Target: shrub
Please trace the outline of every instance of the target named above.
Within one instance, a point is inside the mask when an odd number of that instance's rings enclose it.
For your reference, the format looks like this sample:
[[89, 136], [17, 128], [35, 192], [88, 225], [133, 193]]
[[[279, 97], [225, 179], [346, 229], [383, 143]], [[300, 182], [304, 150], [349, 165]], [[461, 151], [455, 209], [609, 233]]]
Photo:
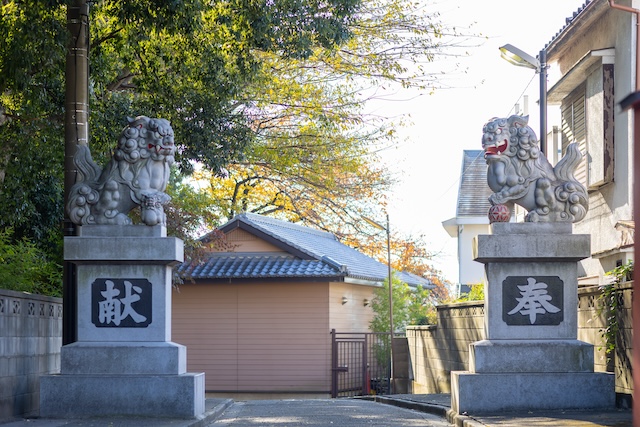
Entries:
[[12, 229], [0, 230], [0, 288], [52, 296], [61, 296], [62, 284], [62, 273], [61, 266], [52, 261], [48, 260], [44, 252], [33, 243], [24, 238], [15, 242], [11, 242]]

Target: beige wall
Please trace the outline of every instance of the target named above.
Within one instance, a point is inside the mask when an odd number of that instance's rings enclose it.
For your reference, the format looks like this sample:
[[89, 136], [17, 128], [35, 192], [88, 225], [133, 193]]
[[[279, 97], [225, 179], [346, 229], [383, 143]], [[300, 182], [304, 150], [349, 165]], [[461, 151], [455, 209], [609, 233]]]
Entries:
[[243, 252], [285, 252], [276, 246], [242, 229], [236, 229], [226, 234], [226, 241], [233, 246], [233, 250], [231, 251], [240, 253]]
[[[370, 305], [364, 307], [364, 300], [372, 301], [374, 294], [374, 287], [361, 285], [334, 282], [331, 285], [329, 293], [330, 302], [329, 306], [330, 320], [330, 329], [335, 329], [339, 332], [369, 332], [369, 324], [373, 318], [373, 311]], [[347, 302], [342, 304], [342, 297], [346, 297]]]
[[[206, 390], [212, 392], [292, 392], [329, 393], [331, 384], [331, 328], [341, 332], [368, 332], [373, 313], [370, 306], [364, 306], [364, 299], [372, 300], [374, 287], [354, 284], [319, 282], [289, 282], [185, 284], [173, 293], [173, 341], [187, 346], [188, 371], [193, 372], [205, 372]], [[347, 303], [342, 304], [342, 296], [347, 297]]]
[[329, 301], [329, 284], [321, 282], [292, 283], [277, 283], [185, 284], [173, 293], [173, 341], [187, 345], [188, 371], [193, 372], [206, 372], [206, 391], [263, 392], [330, 392], [330, 331], [327, 305]]

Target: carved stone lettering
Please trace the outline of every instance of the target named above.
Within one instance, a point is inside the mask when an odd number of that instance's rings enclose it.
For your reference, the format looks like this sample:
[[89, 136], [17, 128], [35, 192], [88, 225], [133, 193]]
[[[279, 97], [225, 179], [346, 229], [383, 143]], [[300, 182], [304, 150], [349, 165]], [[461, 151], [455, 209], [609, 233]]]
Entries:
[[509, 276], [504, 280], [502, 289], [503, 301], [502, 319], [508, 325], [520, 326], [559, 325], [564, 319], [563, 313], [564, 293], [563, 281], [558, 276]]
[[92, 285], [92, 323], [97, 327], [113, 327], [117, 328], [146, 327], [152, 322], [152, 284], [146, 279], [120, 279], [98, 278]]

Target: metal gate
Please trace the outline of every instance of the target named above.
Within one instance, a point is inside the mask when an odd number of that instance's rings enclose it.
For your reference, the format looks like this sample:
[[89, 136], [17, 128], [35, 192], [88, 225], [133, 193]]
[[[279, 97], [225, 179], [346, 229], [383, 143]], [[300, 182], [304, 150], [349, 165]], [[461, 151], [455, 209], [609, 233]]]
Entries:
[[390, 333], [363, 333], [337, 332], [333, 328], [331, 331], [332, 341], [332, 382], [331, 393], [333, 398], [375, 394], [387, 394], [389, 389], [390, 365]]

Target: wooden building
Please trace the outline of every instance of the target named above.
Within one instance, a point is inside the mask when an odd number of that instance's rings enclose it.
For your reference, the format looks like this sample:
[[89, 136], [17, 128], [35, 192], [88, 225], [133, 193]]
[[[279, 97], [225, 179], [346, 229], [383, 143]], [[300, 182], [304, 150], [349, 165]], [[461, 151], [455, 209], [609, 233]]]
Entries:
[[[200, 263], [184, 263], [178, 271], [186, 280], [173, 294], [173, 341], [187, 345], [188, 372], [206, 372], [206, 392], [243, 393], [308, 393], [329, 395], [331, 386], [331, 329], [343, 332], [368, 332], [373, 313], [369, 303], [373, 297], [374, 289], [382, 285], [388, 274], [387, 266], [339, 242], [333, 234], [254, 214], [241, 214], [220, 228], [232, 250], [212, 252]], [[428, 280], [410, 274], [399, 273], [400, 279], [412, 286], [434, 287]]]

